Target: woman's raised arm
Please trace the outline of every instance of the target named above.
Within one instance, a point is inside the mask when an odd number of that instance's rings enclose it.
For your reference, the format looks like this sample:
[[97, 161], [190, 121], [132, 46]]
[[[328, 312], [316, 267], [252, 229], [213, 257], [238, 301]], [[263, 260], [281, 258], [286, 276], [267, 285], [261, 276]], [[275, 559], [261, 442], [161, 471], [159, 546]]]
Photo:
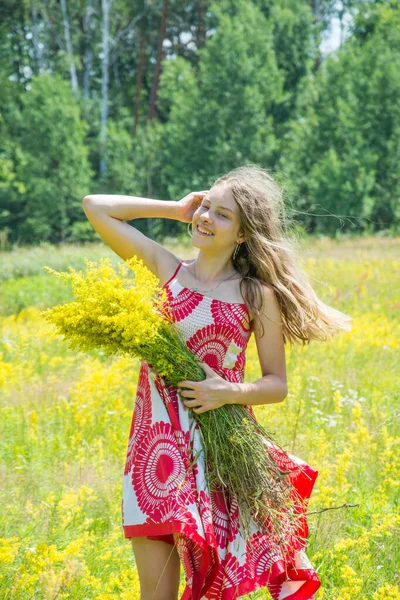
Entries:
[[83, 206], [86, 213], [96, 210], [110, 217], [124, 221], [139, 218], [166, 218], [178, 220], [178, 203], [175, 201], [169, 201], [124, 195], [95, 194], [93, 195], [88, 195], [83, 198]]
[[119, 256], [125, 261], [135, 255], [142, 259], [144, 264], [161, 280], [160, 271], [164, 273], [165, 263], [174, 262], [175, 258], [174, 254], [142, 233], [136, 228], [124, 221], [138, 218], [157, 217], [175, 219], [179, 220], [178, 202], [174, 201], [166, 201], [130, 196], [96, 194], [85, 196], [83, 200], [83, 209], [90, 223], [107, 245]]

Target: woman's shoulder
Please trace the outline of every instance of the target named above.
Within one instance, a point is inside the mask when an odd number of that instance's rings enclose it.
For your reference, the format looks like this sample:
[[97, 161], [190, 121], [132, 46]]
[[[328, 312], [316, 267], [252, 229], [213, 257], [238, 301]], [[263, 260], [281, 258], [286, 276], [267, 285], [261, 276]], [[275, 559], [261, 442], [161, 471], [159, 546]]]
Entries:
[[[260, 315], [256, 315], [255, 312], [248, 302], [246, 303], [250, 314], [251, 321], [254, 322], [256, 318], [262, 318], [261, 313], [269, 315], [274, 314], [275, 318], [280, 314], [280, 307], [277, 295], [275, 290], [272, 284], [263, 281], [258, 278], [256, 285], [259, 284], [259, 289], [261, 294], [261, 298]], [[256, 303], [258, 302], [256, 299]]]
[[160, 285], [163, 286], [166, 282], [170, 280], [171, 278], [183, 261], [177, 256], [172, 252], [165, 248], [164, 247], [165, 252], [160, 253], [158, 257], [157, 266], [157, 271], [156, 275], [160, 281]]
[[271, 319], [274, 321], [281, 322], [281, 310], [277, 294], [273, 286], [270, 284], [262, 282], [262, 298], [263, 306], [262, 310], [263, 314], [263, 318]]

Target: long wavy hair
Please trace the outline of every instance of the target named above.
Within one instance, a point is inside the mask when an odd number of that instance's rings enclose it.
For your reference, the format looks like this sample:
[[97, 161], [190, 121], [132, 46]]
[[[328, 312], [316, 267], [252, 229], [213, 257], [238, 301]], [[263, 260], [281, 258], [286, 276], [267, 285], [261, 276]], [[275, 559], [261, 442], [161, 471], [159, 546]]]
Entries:
[[[311, 285], [307, 275], [298, 262], [300, 251], [299, 243], [294, 230], [290, 234], [289, 229], [291, 222], [286, 213], [283, 189], [267, 170], [256, 165], [248, 164], [234, 169], [215, 180], [212, 187], [222, 184], [227, 185], [240, 210], [241, 228], [246, 237], [246, 241], [241, 243], [233, 261], [234, 267], [242, 277], [240, 281], [240, 291], [255, 316], [253, 330], [259, 326], [259, 317], [263, 309], [263, 284], [273, 288], [280, 306], [282, 321], [282, 330], [284, 343], [300, 343], [304, 346], [312, 340], [325, 340], [339, 330], [351, 330], [351, 322], [353, 318], [327, 305], [320, 300]], [[262, 326], [262, 337], [265, 332]]]

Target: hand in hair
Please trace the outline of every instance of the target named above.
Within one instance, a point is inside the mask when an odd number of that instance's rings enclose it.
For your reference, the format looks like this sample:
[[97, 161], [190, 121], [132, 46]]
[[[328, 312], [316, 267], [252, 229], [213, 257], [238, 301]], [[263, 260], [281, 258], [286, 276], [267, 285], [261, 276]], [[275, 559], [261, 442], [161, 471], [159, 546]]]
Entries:
[[177, 202], [178, 214], [177, 220], [181, 221], [185, 223], [189, 223], [192, 221], [193, 215], [201, 203], [208, 190], [198, 192], [192, 192]]

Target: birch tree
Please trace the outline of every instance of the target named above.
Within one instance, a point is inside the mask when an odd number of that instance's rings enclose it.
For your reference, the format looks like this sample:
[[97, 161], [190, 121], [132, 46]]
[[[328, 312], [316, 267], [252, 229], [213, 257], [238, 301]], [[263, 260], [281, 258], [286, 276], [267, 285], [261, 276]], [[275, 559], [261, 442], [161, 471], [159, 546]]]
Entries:
[[74, 60], [72, 45], [70, 30], [70, 25], [68, 15], [67, 0], [61, 0], [61, 5], [63, 17], [63, 21], [65, 41], [66, 47], [70, 62], [70, 71], [71, 85], [73, 93], [77, 96], [78, 90], [78, 82]]
[[108, 113], [108, 99], [109, 77], [109, 57], [110, 35], [110, 13], [113, 0], [102, 0], [102, 13], [103, 17], [102, 34], [102, 75], [101, 98], [101, 117], [100, 140], [100, 175], [103, 176], [106, 172], [105, 152], [106, 132]]
[[92, 17], [93, 17], [95, 10], [92, 4], [92, 0], [87, 0], [84, 15], [82, 21], [82, 26], [85, 39], [84, 62], [83, 85], [83, 98], [87, 100], [90, 96], [91, 73], [93, 62], [92, 37], [91, 32]]

